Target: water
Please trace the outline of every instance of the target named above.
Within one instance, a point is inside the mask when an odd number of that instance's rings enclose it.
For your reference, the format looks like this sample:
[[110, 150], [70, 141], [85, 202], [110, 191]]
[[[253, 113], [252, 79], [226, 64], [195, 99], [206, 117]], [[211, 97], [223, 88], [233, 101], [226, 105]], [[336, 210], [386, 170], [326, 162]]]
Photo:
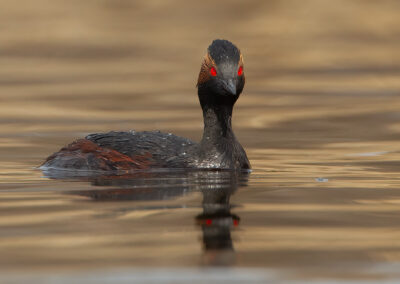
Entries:
[[[41, 1], [2, 2], [0, 12], [0, 193], [0, 283], [100, 283], [203, 283], [396, 283], [400, 278], [400, 193], [399, 189], [400, 91], [400, 25], [398, 1], [249, 1], [219, 2], [161, 1]], [[195, 82], [206, 46], [217, 37], [229, 38], [241, 48], [245, 62], [246, 87], [234, 111], [234, 128], [252, 163], [253, 173], [240, 175], [227, 172], [186, 172], [136, 173], [127, 177], [106, 177], [51, 179], [35, 168], [50, 154], [73, 140], [89, 133], [113, 130], [160, 130], [199, 140], [202, 129], [201, 113], [196, 96]]]

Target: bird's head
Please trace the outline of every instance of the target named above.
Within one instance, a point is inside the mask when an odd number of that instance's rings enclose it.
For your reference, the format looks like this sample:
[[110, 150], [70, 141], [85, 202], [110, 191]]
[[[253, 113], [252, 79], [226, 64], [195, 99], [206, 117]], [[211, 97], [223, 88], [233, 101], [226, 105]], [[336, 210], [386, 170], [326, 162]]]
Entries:
[[242, 55], [239, 49], [233, 44], [230, 41], [217, 39], [212, 42], [208, 49], [202, 64], [198, 79], [197, 86], [199, 90], [199, 97], [202, 104], [216, 102], [230, 102], [234, 103], [242, 92], [245, 82], [243, 59]]

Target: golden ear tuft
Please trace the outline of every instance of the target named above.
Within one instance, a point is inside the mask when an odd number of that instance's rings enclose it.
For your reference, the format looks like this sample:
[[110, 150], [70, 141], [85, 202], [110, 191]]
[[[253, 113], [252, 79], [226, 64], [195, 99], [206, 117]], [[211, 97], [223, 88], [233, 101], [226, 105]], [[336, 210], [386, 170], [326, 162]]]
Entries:
[[214, 67], [215, 69], [215, 63], [211, 56], [210, 56], [208, 52], [205, 56], [203, 61], [201, 67], [198, 79], [197, 86], [208, 81], [210, 78], [210, 73], [209, 71], [211, 67]]
[[244, 62], [243, 57], [241, 51], [240, 53], [240, 57], [239, 61], [238, 66], [243, 66], [244, 64]]

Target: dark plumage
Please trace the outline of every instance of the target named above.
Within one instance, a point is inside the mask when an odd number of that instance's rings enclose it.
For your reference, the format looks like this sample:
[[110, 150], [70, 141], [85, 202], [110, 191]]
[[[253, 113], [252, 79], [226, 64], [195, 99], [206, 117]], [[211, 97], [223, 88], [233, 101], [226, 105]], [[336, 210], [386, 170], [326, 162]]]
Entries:
[[239, 62], [240, 58], [240, 52], [238, 48], [230, 42], [226, 40], [222, 40], [218, 39], [214, 40], [212, 44], [208, 47], [208, 53], [209, 53], [211, 57], [217, 65], [222, 64], [226, 62], [230, 62], [235, 63]]
[[238, 48], [227, 40], [214, 40], [210, 46], [201, 67], [197, 86], [200, 103], [203, 111], [204, 125], [204, 131], [202, 139], [199, 144], [188, 139], [157, 131], [143, 132], [115, 132], [91, 134], [84, 139], [77, 140], [49, 157], [43, 164], [42, 168], [113, 171], [158, 168], [206, 168], [229, 169], [250, 169], [250, 164], [244, 150], [237, 140], [233, 132], [231, 124], [232, 110], [235, 103], [243, 89], [245, 81], [243, 70], [243, 61], [242, 56]]

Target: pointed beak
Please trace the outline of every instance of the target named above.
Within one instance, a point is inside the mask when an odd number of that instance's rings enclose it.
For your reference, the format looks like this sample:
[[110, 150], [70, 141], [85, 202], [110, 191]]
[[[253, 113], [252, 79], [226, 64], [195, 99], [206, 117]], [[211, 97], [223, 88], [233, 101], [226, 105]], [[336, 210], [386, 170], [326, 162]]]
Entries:
[[237, 96], [236, 95], [236, 86], [235, 82], [231, 79], [227, 80], [229, 81], [226, 81], [224, 85], [225, 89], [229, 94]]

